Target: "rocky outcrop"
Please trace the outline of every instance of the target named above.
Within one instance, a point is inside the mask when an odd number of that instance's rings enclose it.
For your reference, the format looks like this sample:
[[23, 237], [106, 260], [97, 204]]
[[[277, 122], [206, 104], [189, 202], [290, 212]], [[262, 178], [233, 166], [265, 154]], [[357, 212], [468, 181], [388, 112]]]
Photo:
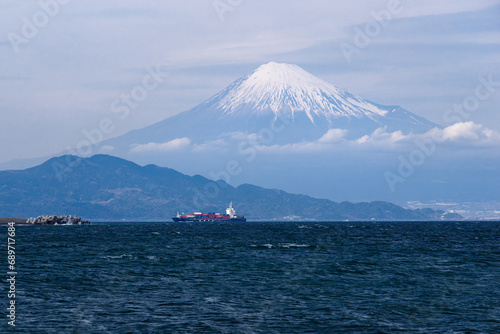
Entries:
[[62, 216], [51, 215], [47, 216], [39, 216], [36, 218], [31, 218], [27, 219], [26, 224], [52, 225], [74, 225], [89, 224], [89, 221], [84, 221], [76, 216]]

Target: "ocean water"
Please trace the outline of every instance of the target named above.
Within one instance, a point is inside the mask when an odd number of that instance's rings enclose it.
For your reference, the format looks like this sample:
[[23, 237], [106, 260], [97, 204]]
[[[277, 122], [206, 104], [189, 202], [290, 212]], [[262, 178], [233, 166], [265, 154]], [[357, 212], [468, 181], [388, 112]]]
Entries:
[[[18, 226], [16, 230], [16, 332], [23, 333], [500, 333], [500, 223], [496, 222], [308, 223], [99, 223], [88, 226]], [[0, 327], [2, 332], [14, 332], [6, 323], [7, 283], [1, 292], [3, 317]], [[7, 252], [3, 246], [3, 274], [7, 278]], [[0, 237], [6, 246], [7, 229], [2, 226]]]

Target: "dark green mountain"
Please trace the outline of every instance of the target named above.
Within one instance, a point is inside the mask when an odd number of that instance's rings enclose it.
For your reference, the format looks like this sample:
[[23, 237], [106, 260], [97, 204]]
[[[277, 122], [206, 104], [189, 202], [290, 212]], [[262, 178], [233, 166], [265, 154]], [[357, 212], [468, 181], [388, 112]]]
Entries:
[[40, 165], [26, 170], [0, 171], [0, 216], [11, 216], [28, 217], [49, 214], [69, 214], [93, 220], [168, 220], [178, 212], [223, 212], [230, 201], [234, 203], [237, 213], [253, 220], [270, 219], [319, 220], [428, 220], [442, 219], [443, 212], [428, 209], [420, 210], [407, 210], [388, 202], [352, 203], [346, 202], [338, 203], [327, 200], [317, 199], [308, 196], [290, 194], [283, 191], [267, 189], [247, 184], [235, 188], [222, 181], [215, 182], [198, 175], [190, 177], [168, 168], [164, 168], [153, 165], [141, 166], [123, 159], [105, 155], [98, 155], [84, 159], [73, 156], [64, 156], [51, 159]]

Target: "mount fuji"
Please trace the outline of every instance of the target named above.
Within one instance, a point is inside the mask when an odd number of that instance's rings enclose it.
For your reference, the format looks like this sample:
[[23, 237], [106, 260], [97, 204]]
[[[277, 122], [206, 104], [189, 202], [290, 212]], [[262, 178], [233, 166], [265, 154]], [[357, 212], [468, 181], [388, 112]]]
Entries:
[[207, 142], [219, 140], [237, 134], [256, 134], [263, 129], [278, 127], [285, 128], [283, 132], [273, 138], [273, 144], [286, 144], [318, 140], [330, 129], [343, 129], [346, 133], [346, 138], [355, 139], [371, 133], [381, 127], [391, 132], [398, 131], [405, 133], [422, 133], [439, 126], [398, 106], [385, 106], [365, 100], [343, 89], [338, 88], [314, 76], [296, 65], [271, 62], [256, 69], [252, 74], [241, 77], [211, 98], [190, 110], [186, 111], [147, 127], [127, 133], [119, 137], [103, 142], [101, 146], [114, 147], [113, 154], [124, 154], [144, 145], [179, 144], [187, 143], [201, 145]]

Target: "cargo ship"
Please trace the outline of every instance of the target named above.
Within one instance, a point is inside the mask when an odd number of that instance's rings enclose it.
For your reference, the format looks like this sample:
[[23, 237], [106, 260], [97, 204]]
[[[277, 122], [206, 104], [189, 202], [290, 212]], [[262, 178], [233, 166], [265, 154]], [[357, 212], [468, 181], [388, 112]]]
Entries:
[[178, 214], [172, 218], [174, 222], [246, 222], [246, 218], [243, 216], [238, 216], [235, 211], [233, 207], [231, 202], [229, 206], [226, 210], [226, 214], [214, 213], [208, 213], [194, 212], [196, 213], [182, 215]]

